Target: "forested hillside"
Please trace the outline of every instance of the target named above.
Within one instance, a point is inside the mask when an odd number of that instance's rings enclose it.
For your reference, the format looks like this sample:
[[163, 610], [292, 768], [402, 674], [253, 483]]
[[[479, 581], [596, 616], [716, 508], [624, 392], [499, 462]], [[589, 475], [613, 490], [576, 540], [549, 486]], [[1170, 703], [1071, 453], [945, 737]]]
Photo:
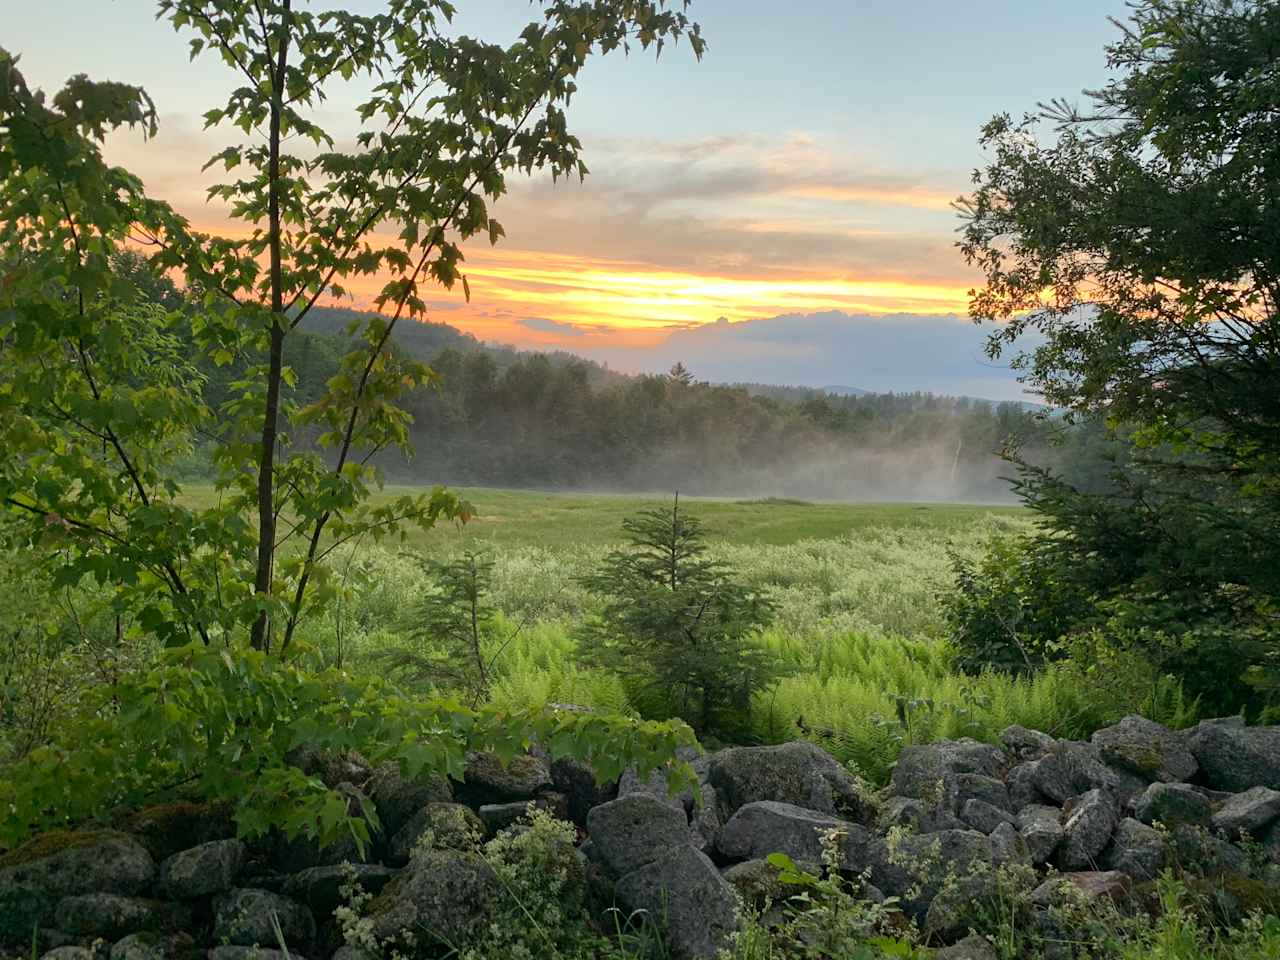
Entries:
[[[999, 453], [1014, 443], [1030, 461], [1063, 469], [1074, 482], [1094, 489], [1105, 484], [1112, 448], [1097, 428], [1065, 425], [1026, 404], [917, 393], [844, 395], [806, 388], [708, 384], [681, 367], [667, 374], [628, 376], [568, 353], [536, 353], [485, 343], [445, 323], [420, 322], [397, 325], [390, 347], [404, 357], [429, 364], [439, 378], [405, 398], [416, 459], [386, 454], [378, 459], [388, 478], [400, 482], [600, 489], [680, 490], [699, 495], [779, 495], [832, 499], [1012, 501], [1008, 466]], [[349, 309], [316, 307], [291, 341], [285, 359], [295, 376], [292, 399], [304, 406], [321, 395], [351, 346], [350, 323], [366, 324], [372, 315]], [[216, 408], [254, 358], [242, 355], [225, 365], [205, 364], [207, 400]], [[164, 303], [176, 303], [177, 293], [153, 277], [146, 282]], [[207, 458], [199, 452], [183, 469], [197, 475], [208, 469]], [[145, 268], [126, 255], [119, 269], [132, 277]]]

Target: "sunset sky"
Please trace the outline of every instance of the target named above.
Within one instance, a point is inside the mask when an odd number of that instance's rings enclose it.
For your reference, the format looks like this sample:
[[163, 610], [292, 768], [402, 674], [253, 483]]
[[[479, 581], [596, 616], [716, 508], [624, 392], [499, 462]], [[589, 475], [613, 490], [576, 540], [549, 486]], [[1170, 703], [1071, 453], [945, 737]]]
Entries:
[[[1017, 396], [1011, 375], [981, 358], [982, 332], [964, 319], [968, 289], [978, 281], [954, 247], [958, 220], [951, 206], [982, 159], [976, 145], [979, 126], [994, 113], [1030, 111], [1038, 101], [1099, 86], [1106, 78], [1103, 45], [1116, 34], [1107, 16], [1124, 16], [1124, 0], [789, 0], [696, 0], [691, 9], [711, 47], [700, 64], [685, 46], [667, 50], [656, 64], [650, 55], [611, 56], [588, 67], [569, 115], [592, 173], [585, 184], [512, 179], [510, 194], [494, 210], [509, 235], [495, 250], [479, 242], [465, 251], [473, 302], [442, 292], [433, 316], [500, 343], [570, 349], [627, 370], [654, 369], [683, 358], [701, 377]], [[221, 102], [235, 78], [211, 57], [189, 64], [184, 40], [153, 18], [154, 4], [140, 0], [6, 0], [3, 45], [19, 54], [29, 82], [52, 89], [73, 73], [144, 84], [158, 105], [162, 131], [152, 143], [124, 135], [109, 141], [109, 157], [142, 175], [151, 193], [169, 200], [198, 224], [217, 227], [224, 212], [205, 203], [202, 161], [230, 141], [228, 131], [201, 131], [200, 113]], [[537, 12], [526, 0], [459, 0], [458, 31], [506, 42]], [[353, 97], [333, 96], [319, 120], [338, 136]]]

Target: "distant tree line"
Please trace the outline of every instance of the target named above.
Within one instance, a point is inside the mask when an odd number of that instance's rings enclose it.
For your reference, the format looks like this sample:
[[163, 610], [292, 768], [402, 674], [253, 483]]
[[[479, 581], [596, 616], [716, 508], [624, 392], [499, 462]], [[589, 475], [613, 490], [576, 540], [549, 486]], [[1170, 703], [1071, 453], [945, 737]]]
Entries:
[[[1092, 420], [1068, 425], [1045, 407], [918, 392], [857, 394], [755, 384], [720, 385], [701, 382], [681, 363], [665, 374], [629, 376], [566, 352], [533, 353], [487, 344], [445, 323], [413, 323], [396, 328], [391, 348], [407, 358], [428, 363], [438, 376], [434, 386], [418, 389], [405, 397], [416, 460], [386, 453], [378, 459], [388, 478], [400, 482], [597, 489], [681, 490], [696, 495], [786, 495], [818, 498], [1012, 500], [1011, 467], [1001, 455], [1013, 450], [1029, 462], [1054, 470], [1084, 490], [1105, 490], [1121, 446]], [[294, 376], [289, 401], [302, 407], [322, 396], [351, 346], [349, 329], [368, 322], [367, 313], [341, 308], [315, 308], [290, 341], [286, 362]], [[238, 355], [224, 365], [202, 360], [207, 403], [217, 410], [258, 357]], [[182, 294], [164, 278], [148, 277], [142, 259], [124, 253], [116, 268], [170, 309], [182, 303]], [[207, 468], [198, 452], [185, 469], [198, 474]], [[316, 438], [296, 433], [289, 442], [305, 446]]]

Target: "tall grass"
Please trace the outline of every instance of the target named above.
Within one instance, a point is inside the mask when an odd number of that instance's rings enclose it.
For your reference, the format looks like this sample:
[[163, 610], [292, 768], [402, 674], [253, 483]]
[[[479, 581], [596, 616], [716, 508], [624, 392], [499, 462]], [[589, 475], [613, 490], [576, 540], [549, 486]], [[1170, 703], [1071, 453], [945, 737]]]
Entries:
[[[953, 669], [938, 597], [951, 584], [946, 549], [974, 553], [993, 529], [1025, 524], [1025, 520], [994, 514], [944, 536], [929, 528], [869, 527], [845, 538], [803, 541], [785, 546], [716, 544], [712, 552], [778, 605], [778, 620], [760, 639], [788, 669], [786, 679], [754, 702], [748, 728], [761, 743], [809, 736], [877, 781], [885, 780], [903, 744], [963, 736], [992, 741], [1004, 727], [1017, 723], [1062, 736], [1080, 737], [1134, 709], [1184, 722], [1189, 709], [1171, 685], [1109, 687], [1088, 671], [1067, 665], [1024, 680], [997, 674], [966, 676]], [[551, 549], [530, 545], [508, 546], [496, 552], [491, 600], [501, 611], [487, 644], [493, 662], [491, 698], [495, 704], [570, 703], [605, 711], [633, 710], [620, 679], [583, 666], [575, 637], [576, 626], [598, 603], [578, 582], [609, 550], [597, 545]], [[427, 585], [418, 561], [409, 554], [374, 551], [354, 557], [347, 573], [347, 598], [330, 618], [310, 624], [307, 637], [324, 656], [358, 667], [389, 646], [409, 644], [412, 610]]]

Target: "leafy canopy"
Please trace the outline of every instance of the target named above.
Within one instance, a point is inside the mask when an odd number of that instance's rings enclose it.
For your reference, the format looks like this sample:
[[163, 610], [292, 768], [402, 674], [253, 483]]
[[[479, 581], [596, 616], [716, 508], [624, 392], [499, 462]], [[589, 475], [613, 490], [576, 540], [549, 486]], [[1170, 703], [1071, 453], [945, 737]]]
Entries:
[[1274, 126], [1280, 95], [1275, 59], [1280, 40], [1280, 7], [1262, 0], [1140, 0], [1107, 55], [1116, 77], [1079, 107], [1058, 100], [1018, 122], [1001, 115], [986, 125], [981, 142], [993, 155], [967, 201], [962, 251], [985, 274], [986, 286], [972, 295], [973, 318], [999, 323], [988, 344], [992, 356], [1017, 348], [1020, 335], [1034, 331], [1042, 343], [1017, 357], [1029, 384], [1075, 416], [1103, 418], [1129, 448], [1129, 466], [1116, 472], [1111, 490], [1084, 494], [1043, 471], [1023, 470], [1022, 490], [1047, 521], [1035, 553], [1047, 575], [1070, 587], [1069, 605], [1115, 616], [1117, 626], [1147, 634], [1163, 663], [1193, 679], [1192, 688], [1223, 709], [1262, 705], [1280, 686], [1280, 289], [1280, 142]]
[[[91, 578], [113, 591], [113, 603], [140, 643], [153, 636], [180, 652], [108, 699], [120, 712], [89, 712], [63, 743], [33, 752], [2, 790], [10, 836], [49, 818], [74, 815], [140, 778], [157, 787], [152, 723], [163, 721], [190, 732], [190, 747], [174, 759], [216, 795], [242, 770], [235, 730], [256, 731], [260, 776], [284, 778], [278, 802], [298, 801], [290, 826], [319, 823], [326, 801], [308, 793], [282, 758], [295, 717], [312, 717], [307, 735], [323, 735], [308, 705], [341, 695], [338, 675], [310, 675], [300, 665], [296, 628], [335, 594], [326, 560], [336, 548], [471, 514], [471, 507], [443, 488], [373, 506], [374, 456], [387, 449], [408, 450], [406, 394], [437, 379], [433, 370], [388, 348], [395, 324], [426, 312], [425, 288], [463, 283], [461, 243], [481, 235], [496, 244], [504, 232], [488, 212], [512, 173], [587, 173], [564, 113], [590, 56], [634, 45], [658, 49], [685, 36], [697, 56], [704, 50], [698, 27], [665, 0], [547, 0], [516, 41], [504, 47], [448, 32], [453, 7], [443, 0], [388, 0], [377, 13], [316, 10], [293, 0], [160, 0], [159, 13], [189, 37], [191, 55], [219, 58], [236, 78], [231, 91], [204, 116], [234, 140], [210, 161], [227, 175], [209, 191], [239, 224], [227, 237], [198, 232], [170, 206], [147, 196], [138, 178], [102, 158], [102, 139], [120, 126], [156, 133], [155, 105], [141, 88], [74, 77], [52, 98], [27, 86], [14, 55], [0, 49], [0, 409], [0, 485], [6, 545], [34, 551], [60, 586]], [[318, 397], [298, 404], [287, 348], [309, 310], [364, 277], [381, 281], [376, 308], [351, 331], [357, 342]], [[198, 436], [213, 445], [220, 500], [207, 509], [184, 502], [171, 468]], [[357, 110], [354, 145], [341, 144], [319, 122], [330, 91], [350, 81], [372, 86]], [[127, 245], [147, 252], [151, 273], [180, 279], [187, 303], [173, 308], [149, 300], [155, 286], [116, 266]], [[241, 371], [215, 410], [206, 399], [198, 358]], [[249, 825], [274, 802], [259, 792], [227, 789]], [[673, 726], [652, 734], [669, 748], [683, 735]], [[423, 716], [414, 728], [417, 738], [441, 732]], [[193, 337], [197, 358], [179, 348], [178, 329]], [[474, 715], [440, 707], [466, 727]], [[259, 699], [270, 676], [279, 699]]]

